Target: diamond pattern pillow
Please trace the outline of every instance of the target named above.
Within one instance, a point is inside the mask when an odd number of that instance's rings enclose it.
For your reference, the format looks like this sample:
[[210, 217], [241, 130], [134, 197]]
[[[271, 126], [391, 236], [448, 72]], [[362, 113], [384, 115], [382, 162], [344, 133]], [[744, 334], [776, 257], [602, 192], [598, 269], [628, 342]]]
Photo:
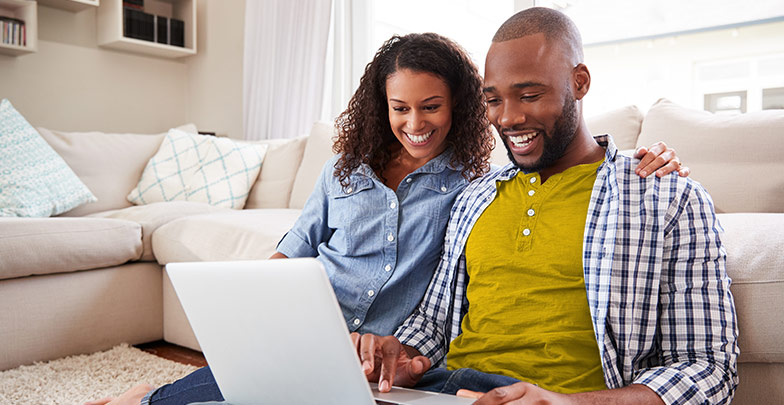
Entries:
[[127, 197], [130, 202], [139, 205], [157, 202], [178, 200], [204, 202], [214, 206], [242, 209], [248, 196], [249, 192], [257, 177], [268, 146], [264, 144], [252, 144], [235, 141], [227, 138], [192, 134], [172, 128], [164, 139], [158, 151], [150, 160], [144, 170], [138, 184]]
[[45, 217], [59, 214], [70, 210], [84, 203], [96, 201], [94, 196], [75, 174], [65, 162], [25, 119], [18, 113], [6, 98], [0, 101], [0, 216], [29, 217]]

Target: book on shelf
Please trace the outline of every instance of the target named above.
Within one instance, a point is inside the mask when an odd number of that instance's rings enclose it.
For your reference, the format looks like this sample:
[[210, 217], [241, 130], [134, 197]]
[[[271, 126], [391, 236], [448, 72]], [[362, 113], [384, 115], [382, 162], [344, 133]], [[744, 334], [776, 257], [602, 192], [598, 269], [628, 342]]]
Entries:
[[169, 18], [169, 44], [174, 46], [185, 47], [184, 30], [184, 21], [172, 18]]
[[5, 45], [22, 46], [26, 46], [26, 26], [24, 21], [19, 19], [0, 16], [0, 32], [2, 39], [1, 43]]
[[155, 29], [154, 16], [152, 15], [131, 7], [124, 7], [123, 9], [124, 19], [124, 37], [150, 41], [155, 41]]
[[156, 15], [155, 18], [155, 38], [157, 43], [165, 44], [169, 44], [169, 20], [167, 17]]

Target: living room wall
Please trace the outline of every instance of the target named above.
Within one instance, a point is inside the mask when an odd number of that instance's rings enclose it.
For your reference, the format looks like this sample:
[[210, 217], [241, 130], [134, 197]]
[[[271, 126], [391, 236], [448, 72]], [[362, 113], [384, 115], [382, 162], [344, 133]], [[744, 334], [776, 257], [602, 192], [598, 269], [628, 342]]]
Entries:
[[75, 13], [38, 5], [38, 52], [16, 57], [0, 55], [0, 98], [8, 98], [32, 125], [67, 131], [86, 131], [158, 133], [187, 122], [194, 122], [199, 129], [242, 139], [242, 67], [245, 0], [223, 0], [218, 4], [198, 0], [197, 27], [197, 55], [176, 59], [167, 59], [106, 49], [97, 46], [95, 8]]

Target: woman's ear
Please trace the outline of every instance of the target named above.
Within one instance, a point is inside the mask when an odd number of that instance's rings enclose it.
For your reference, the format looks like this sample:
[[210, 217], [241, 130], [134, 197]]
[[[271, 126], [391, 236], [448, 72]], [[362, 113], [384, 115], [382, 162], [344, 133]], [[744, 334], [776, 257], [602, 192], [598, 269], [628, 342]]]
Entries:
[[575, 86], [574, 93], [575, 98], [578, 100], [582, 99], [587, 93], [590, 87], [591, 78], [590, 73], [586, 65], [581, 63], [574, 67], [572, 72], [573, 78], [573, 82]]

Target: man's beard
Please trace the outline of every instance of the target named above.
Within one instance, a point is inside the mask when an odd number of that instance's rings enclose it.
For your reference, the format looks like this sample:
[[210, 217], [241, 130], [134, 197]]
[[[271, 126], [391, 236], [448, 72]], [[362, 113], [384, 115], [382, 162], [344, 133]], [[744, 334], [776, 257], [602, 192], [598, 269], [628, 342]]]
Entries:
[[543, 153], [536, 162], [526, 165], [516, 162], [507, 141], [502, 142], [507, 150], [509, 159], [517, 167], [525, 172], [538, 172], [546, 168], [551, 166], [564, 155], [567, 148], [575, 137], [578, 125], [576, 101], [571, 91], [569, 91], [565, 98], [561, 114], [556, 120], [553, 126], [552, 134], [541, 133], [543, 144]]

